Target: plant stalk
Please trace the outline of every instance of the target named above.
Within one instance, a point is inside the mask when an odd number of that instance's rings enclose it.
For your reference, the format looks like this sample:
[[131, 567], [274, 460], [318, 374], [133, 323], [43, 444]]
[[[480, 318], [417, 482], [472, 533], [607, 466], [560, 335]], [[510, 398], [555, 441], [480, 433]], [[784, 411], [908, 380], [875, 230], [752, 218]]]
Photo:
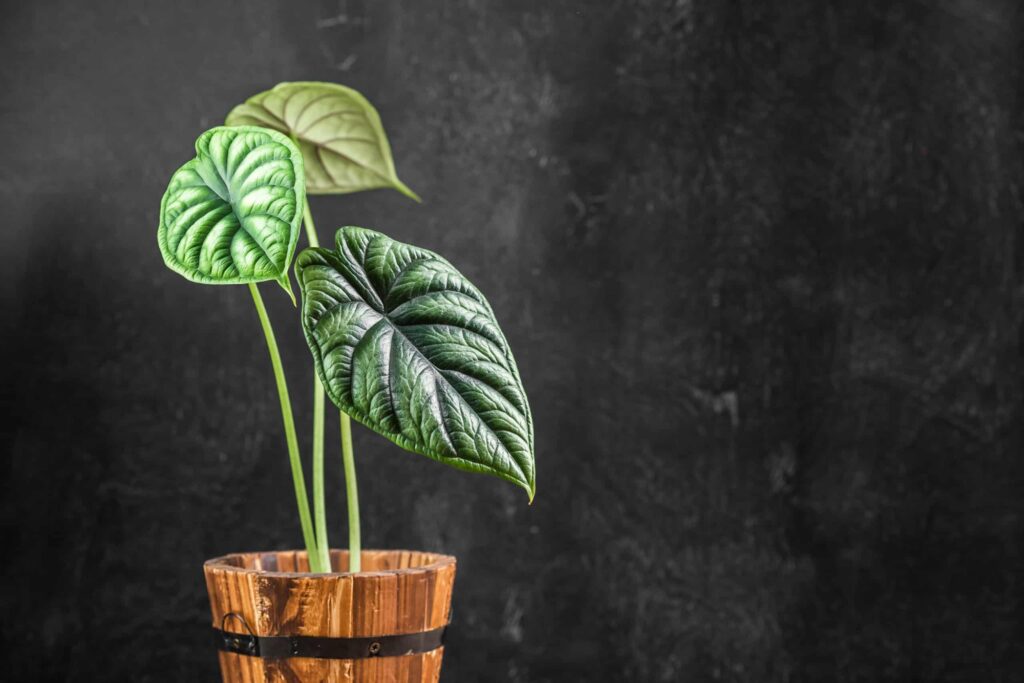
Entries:
[[[320, 554], [320, 562], [327, 572], [331, 571], [330, 554], [326, 516], [325, 492], [324, 457], [325, 393], [318, 376], [314, 372], [313, 433], [313, 471], [313, 504], [317, 543]], [[307, 235], [307, 239], [311, 247], [318, 247], [319, 243], [307, 199], [304, 206], [303, 220]]]
[[[339, 411], [341, 427], [342, 451], [345, 475], [349, 533], [349, 572], [361, 572], [361, 541], [358, 496], [351, 432], [351, 418], [343, 411]], [[323, 492], [323, 434], [324, 412], [324, 391], [319, 379], [315, 376], [314, 425], [314, 513], [317, 519], [317, 536], [323, 550], [328, 547]], [[304, 224], [307, 235], [307, 240], [311, 247], [318, 247], [319, 243], [307, 198], [304, 208]], [[316, 457], [319, 452], [319, 463]]]
[[324, 462], [324, 450], [325, 394], [318, 378], [314, 377], [313, 432], [312, 470], [313, 474], [313, 508], [315, 528], [321, 571], [331, 572], [330, 558], [330, 548], [327, 529], [325, 499]]
[[288, 389], [275, 336], [262, 298], [256, 284], [249, 283], [249, 286], [265, 337], [272, 365], [279, 397], [282, 417], [303, 537], [309, 559], [311, 571], [317, 572], [321, 571], [320, 558], [317, 552], [317, 544], [311, 519], [308, 500]]
[[345, 413], [340, 411], [341, 425], [341, 437], [346, 489], [349, 535], [349, 572], [361, 572], [361, 540], [357, 483], [355, 465], [352, 445], [351, 424], [351, 418]]

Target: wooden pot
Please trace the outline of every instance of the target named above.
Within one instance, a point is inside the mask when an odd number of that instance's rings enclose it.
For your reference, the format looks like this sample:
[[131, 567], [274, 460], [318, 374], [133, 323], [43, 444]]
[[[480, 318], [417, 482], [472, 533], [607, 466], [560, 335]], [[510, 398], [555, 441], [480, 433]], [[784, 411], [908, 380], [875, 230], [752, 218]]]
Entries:
[[[440, 642], [449, 619], [456, 561], [453, 556], [399, 550], [393, 551], [362, 551], [362, 573], [310, 574], [305, 551], [231, 554], [204, 562], [204, 570], [211, 606], [215, 642], [224, 683], [300, 682], [435, 683], [439, 680], [443, 650]], [[331, 565], [336, 573], [348, 568], [348, 551], [331, 550]]]

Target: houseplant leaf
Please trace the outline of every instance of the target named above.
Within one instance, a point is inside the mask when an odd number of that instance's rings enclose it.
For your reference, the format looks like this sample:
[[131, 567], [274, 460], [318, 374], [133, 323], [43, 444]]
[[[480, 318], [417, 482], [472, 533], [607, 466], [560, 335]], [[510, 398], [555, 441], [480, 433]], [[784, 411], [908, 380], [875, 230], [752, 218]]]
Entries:
[[218, 127], [203, 133], [196, 142], [196, 156], [173, 174], [161, 204], [158, 237], [159, 248], [168, 266], [188, 279], [205, 284], [237, 284], [276, 280], [290, 293], [288, 270], [296, 247], [305, 199], [303, 164], [301, 154], [288, 138], [277, 132], [257, 127]]
[[254, 96], [232, 110], [225, 119], [228, 126], [253, 125], [271, 128], [291, 137], [300, 146], [306, 165], [307, 189], [310, 194], [341, 194], [381, 188], [393, 188], [419, 202], [419, 197], [397, 177], [389, 144], [377, 111], [359, 92], [341, 85], [319, 82], [287, 82]]
[[302, 324], [320, 378], [333, 402], [346, 413], [403, 447], [464, 470], [490, 473], [524, 487], [532, 499], [535, 488], [532, 419], [523, 386], [507, 342], [482, 294], [446, 260], [427, 250], [401, 243], [374, 231], [347, 226], [337, 231], [336, 250], [306, 249], [296, 258], [296, 272], [302, 294]]

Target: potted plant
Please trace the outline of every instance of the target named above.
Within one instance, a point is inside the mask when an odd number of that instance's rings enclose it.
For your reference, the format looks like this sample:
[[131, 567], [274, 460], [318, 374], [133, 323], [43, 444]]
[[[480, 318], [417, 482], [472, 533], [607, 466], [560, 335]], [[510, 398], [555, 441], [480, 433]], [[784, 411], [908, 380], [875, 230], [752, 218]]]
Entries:
[[[350, 422], [353, 418], [403, 448], [467, 471], [489, 473], [524, 487], [532, 501], [535, 488], [532, 421], [526, 395], [507, 342], [485, 297], [447, 261], [431, 251], [395, 241], [375, 231], [347, 226], [336, 231], [334, 249], [320, 248], [307, 200], [310, 194], [351, 192], [388, 187], [418, 199], [396, 176], [389, 146], [376, 111], [360, 94], [342, 86], [323, 83], [283, 83], [235, 108], [222, 126], [204, 132], [196, 141], [196, 155], [173, 174], [161, 204], [157, 243], [168, 266], [188, 279], [203, 284], [243, 284], [249, 287], [266, 340], [278, 393], [305, 551], [238, 552], [207, 561], [204, 568], [224, 681], [438, 681], [455, 571], [455, 557], [428, 552], [393, 550], [361, 551], [358, 501]], [[283, 365], [258, 283], [276, 281], [295, 302], [291, 280], [292, 263], [301, 295], [300, 321], [316, 370], [311, 439], [312, 515]], [[325, 394], [339, 409], [349, 528], [349, 550], [330, 550], [324, 501], [324, 454]], [[309, 247], [294, 257], [303, 223]]]

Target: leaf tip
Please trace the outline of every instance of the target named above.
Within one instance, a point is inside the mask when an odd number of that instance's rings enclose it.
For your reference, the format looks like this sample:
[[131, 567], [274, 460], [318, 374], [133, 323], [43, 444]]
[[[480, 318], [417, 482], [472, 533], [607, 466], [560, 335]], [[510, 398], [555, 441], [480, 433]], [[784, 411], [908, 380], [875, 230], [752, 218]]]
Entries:
[[292, 287], [290, 279], [286, 272], [277, 282], [288, 295], [294, 307], [298, 308], [297, 300]]
[[421, 197], [396, 177], [394, 180], [394, 188], [402, 194], [419, 203], [423, 203]]
[[532, 505], [535, 495], [535, 482], [531, 482], [529, 483], [520, 485], [527, 491], [528, 497], [528, 505]]

